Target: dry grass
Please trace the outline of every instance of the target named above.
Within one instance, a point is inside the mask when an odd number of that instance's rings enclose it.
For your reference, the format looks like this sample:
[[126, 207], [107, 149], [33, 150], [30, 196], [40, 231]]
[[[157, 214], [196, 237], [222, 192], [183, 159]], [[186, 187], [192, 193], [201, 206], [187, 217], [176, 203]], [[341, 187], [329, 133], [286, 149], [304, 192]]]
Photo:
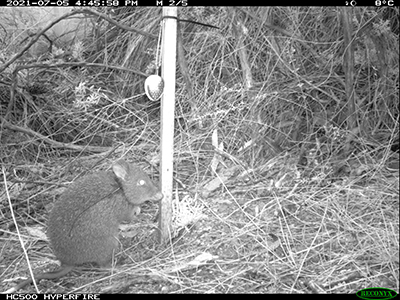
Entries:
[[[216, 8], [180, 9], [180, 17], [220, 26], [219, 30], [182, 22], [182, 35], [192, 87], [190, 93], [186, 90], [183, 76], [177, 72], [175, 151], [175, 176], [180, 199], [203, 209], [198, 221], [177, 230], [168, 245], [158, 245], [153, 238], [156, 205], [145, 205], [136, 223], [125, 228], [121, 236], [123, 251], [117, 254], [115, 268], [109, 271], [77, 270], [56, 281], [43, 280], [38, 285], [40, 292], [163, 293], [353, 293], [366, 287], [384, 287], [399, 291], [399, 183], [398, 154], [390, 150], [398, 139], [399, 124], [398, 65], [398, 37], [389, 29], [396, 30], [397, 11], [391, 16], [388, 9], [356, 8], [353, 24], [356, 33], [354, 77], [357, 129], [347, 130], [347, 108], [343, 63], [344, 44], [339, 11], [334, 8], [302, 7], [272, 8], [259, 7], [232, 9]], [[0, 88], [1, 120], [0, 147], [4, 181], [10, 193], [6, 195], [3, 183], [0, 195], [0, 291], [4, 291], [30, 273], [20, 243], [22, 238], [34, 272], [51, 270], [57, 265], [45, 236], [45, 224], [54, 199], [60, 195], [65, 184], [86, 173], [109, 167], [111, 161], [123, 156], [140, 164], [150, 173], [156, 174], [160, 139], [159, 104], [149, 102], [143, 94], [143, 73], [149, 73], [153, 65], [156, 40], [112, 26], [105, 19], [98, 19], [98, 32], [92, 32], [82, 44], [73, 44], [70, 58], [39, 57], [29, 63], [20, 65], [18, 76], [7, 69], [1, 73]], [[160, 9], [155, 8], [122, 8], [109, 15], [119, 23], [158, 35]], [[222, 180], [215, 190], [207, 190], [209, 182], [233, 167], [235, 172]], [[232, 29], [238, 19], [242, 23], [245, 33], [239, 49], [238, 31]], [[246, 90], [244, 80], [246, 68], [251, 72], [252, 88]], [[212, 132], [217, 132], [219, 148], [217, 155], [212, 142]], [[19, 42], [18, 37], [11, 36], [7, 50]], [[216, 161], [219, 166], [216, 173], [211, 170]], [[24, 289], [33, 293], [35, 287], [31, 286]], [[16, 234], [16, 225], [21, 230], [21, 237]], [[11, 218], [10, 199], [15, 218]]]

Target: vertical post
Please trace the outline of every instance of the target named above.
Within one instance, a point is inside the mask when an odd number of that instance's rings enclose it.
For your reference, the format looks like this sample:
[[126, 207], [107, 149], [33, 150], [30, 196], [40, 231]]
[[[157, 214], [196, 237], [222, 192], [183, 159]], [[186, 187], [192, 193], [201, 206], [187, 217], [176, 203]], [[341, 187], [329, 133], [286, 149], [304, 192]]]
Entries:
[[348, 135], [345, 142], [344, 149], [345, 155], [350, 154], [351, 148], [351, 142], [357, 136], [358, 130], [356, 120], [355, 108], [354, 85], [354, 52], [353, 29], [352, 21], [353, 13], [353, 7], [342, 7], [342, 12], [341, 10], [343, 28], [344, 38], [344, 54], [343, 63], [345, 75], [345, 87], [347, 99], [347, 123]]
[[164, 81], [164, 91], [161, 102], [161, 189], [164, 196], [160, 203], [160, 213], [159, 224], [160, 234], [159, 239], [162, 243], [169, 240], [171, 231], [172, 215], [172, 198], [173, 176], [173, 151], [174, 129], [175, 93], [176, 48], [177, 44], [177, 7], [163, 7], [163, 17], [173, 17], [163, 19], [162, 42], [162, 77]]
[[352, 21], [353, 15], [352, 10], [354, 8], [342, 7], [342, 11], [341, 11], [344, 36], [344, 57], [343, 62], [345, 75], [346, 85], [346, 91], [348, 111], [347, 120], [347, 130], [353, 130], [356, 126], [355, 110], [354, 87], [354, 52], [353, 29]]

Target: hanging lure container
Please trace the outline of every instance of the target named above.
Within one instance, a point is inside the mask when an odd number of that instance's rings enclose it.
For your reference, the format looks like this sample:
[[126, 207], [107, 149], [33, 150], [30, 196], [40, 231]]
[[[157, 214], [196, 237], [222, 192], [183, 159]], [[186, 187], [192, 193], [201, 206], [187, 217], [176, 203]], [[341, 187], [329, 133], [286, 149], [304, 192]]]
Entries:
[[148, 98], [152, 101], [156, 101], [160, 99], [163, 93], [164, 86], [164, 82], [161, 76], [157, 75], [150, 75], [150, 76], [146, 78], [144, 85], [145, 92]]

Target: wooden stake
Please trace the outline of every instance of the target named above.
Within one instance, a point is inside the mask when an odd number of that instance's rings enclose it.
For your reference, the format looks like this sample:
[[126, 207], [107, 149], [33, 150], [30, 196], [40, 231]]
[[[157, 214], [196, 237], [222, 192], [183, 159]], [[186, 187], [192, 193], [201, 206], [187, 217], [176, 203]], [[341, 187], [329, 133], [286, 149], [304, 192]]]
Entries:
[[177, 32], [177, 7], [163, 7], [163, 17], [173, 17], [163, 19], [162, 43], [162, 77], [164, 81], [164, 91], [161, 102], [161, 189], [164, 196], [160, 204], [160, 210], [159, 227], [160, 231], [159, 240], [163, 243], [169, 241], [171, 233], [172, 215], [172, 198], [173, 176], [173, 151], [174, 129], [175, 93], [175, 83]]

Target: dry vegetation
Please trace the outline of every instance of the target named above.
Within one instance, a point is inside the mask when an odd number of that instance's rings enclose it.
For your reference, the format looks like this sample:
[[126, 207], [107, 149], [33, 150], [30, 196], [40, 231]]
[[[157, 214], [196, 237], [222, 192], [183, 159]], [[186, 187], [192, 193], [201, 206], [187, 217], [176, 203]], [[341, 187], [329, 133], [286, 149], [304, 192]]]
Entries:
[[[341, 8], [287, 7], [215, 8], [179, 9], [179, 17], [215, 25], [217, 29], [181, 22], [181, 35], [185, 56], [178, 59], [188, 68], [177, 68], [175, 147], [174, 163], [177, 195], [188, 210], [175, 214], [174, 223], [191, 212], [197, 221], [175, 227], [174, 237], [168, 245], [159, 245], [150, 237], [155, 230], [156, 205], [145, 205], [136, 223], [124, 228], [121, 241], [124, 246], [112, 271], [77, 270], [56, 281], [43, 280], [38, 284], [39, 292], [160, 293], [230, 293], [241, 292], [264, 293], [353, 293], [366, 287], [385, 287], [399, 291], [399, 100], [398, 87], [399, 73], [398, 8], [355, 8], [351, 17], [354, 61], [346, 59]], [[149, 101], [143, 93], [144, 75], [154, 73], [154, 60], [161, 10], [157, 8], [97, 10], [110, 19], [103, 18], [97, 13], [73, 14], [84, 18], [88, 29], [83, 39], [65, 46], [53, 42], [51, 50], [43, 36], [25, 36], [11, 30], [11, 16], [2, 10], [0, 84], [0, 147], [3, 178], [0, 193], [0, 291], [4, 291], [30, 273], [20, 242], [24, 243], [32, 269], [36, 272], [54, 269], [58, 266], [45, 237], [46, 220], [54, 200], [68, 183], [88, 172], [108, 168], [113, 160], [122, 157], [138, 163], [157, 178], [160, 137], [160, 103]], [[347, 95], [345, 66], [348, 62], [353, 73], [354, 92]], [[144, 35], [113, 25], [110, 20], [152, 34]], [[38, 43], [45, 45], [45, 52], [28, 52]], [[354, 101], [355, 112], [349, 117], [350, 101]], [[34, 292], [33, 285], [24, 290]]]

